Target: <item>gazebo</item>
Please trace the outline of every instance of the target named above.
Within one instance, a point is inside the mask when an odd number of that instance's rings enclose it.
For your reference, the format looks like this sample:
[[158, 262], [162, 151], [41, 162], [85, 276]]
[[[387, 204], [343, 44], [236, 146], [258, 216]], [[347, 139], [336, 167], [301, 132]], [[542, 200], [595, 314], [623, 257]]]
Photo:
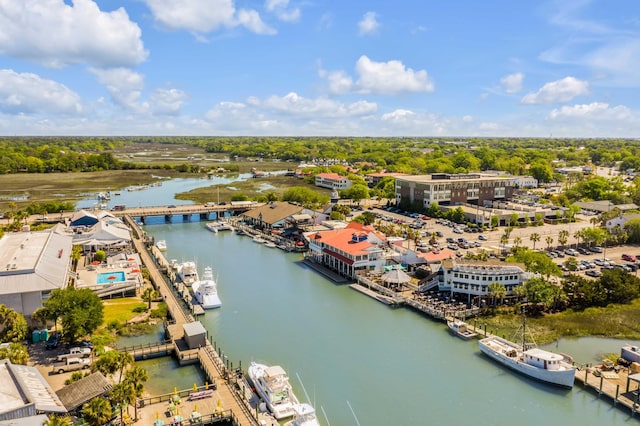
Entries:
[[382, 275], [381, 278], [382, 283], [387, 287], [400, 289], [403, 285], [410, 282], [411, 278], [408, 274], [401, 270], [400, 265], [398, 265]]

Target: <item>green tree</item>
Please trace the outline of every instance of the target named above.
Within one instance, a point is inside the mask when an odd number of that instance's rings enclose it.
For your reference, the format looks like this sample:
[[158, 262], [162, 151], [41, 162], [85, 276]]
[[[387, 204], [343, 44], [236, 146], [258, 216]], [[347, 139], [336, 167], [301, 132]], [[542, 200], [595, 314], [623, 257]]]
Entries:
[[640, 217], [635, 219], [631, 219], [624, 224], [624, 229], [628, 236], [627, 242], [635, 244], [640, 243]]
[[23, 315], [10, 308], [5, 305], [0, 305], [0, 342], [19, 342], [26, 339], [28, 332], [28, 326]]
[[43, 423], [43, 426], [70, 426], [74, 425], [70, 417], [66, 415], [64, 416], [59, 416], [51, 413]]
[[94, 255], [94, 260], [101, 262], [105, 261], [106, 257], [106, 252], [103, 250], [97, 250]]
[[7, 347], [0, 348], [0, 359], [8, 359], [14, 364], [26, 365], [29, 358], [29, 354], [26, 346], [20, 343], [9, 343], [11, 344]]
[[327, 196], [314, 191], [306, 187], [291, 187], [284, 192], [282, 197], [283, 201], [286, 201], [302, 205], [308, 208], [312, 208], [326, 204], [330, 200]]
[[106, 424], [112, 417], [112, 408], [110, 403], [107, 399], [100, 397], [95, 397], [85, 404], [82, 409], [82, 417], [90, 426], [101, 426]]
[[563, 229], [559, 231], [558, 239], [558, 243], [563, 247], [565, 247], [568, 241], [569, 232], [565, 229]]
[[149, 380], [148, 372], [142, 367], [138, 365], [133, 365], [130, 369], [125, 372], [125, 377], [124, 381], [132, 384], [133, 388], [135, 391], [136, 397], [141, 397], [144, 391], [143, 383]]
[[536, 243], [540, 241], [541, 237], [539, 233], [534, 232], [529, 235], [529, 239], [533, 244], [533, 250], [535, 250]]
[[110, 350], [101, 355], [98, 359], [92, 366], [92, 370], [101, 372], [104, 376], [112, 376], [118, 373], [118, 383], [122, 382], [123, 378], [123, 373], [126, 368], [134, 362], [133, 358], [131, 354], [115, 350]]
[[116, 405], [120, 407], [120, 420], [121, 424], [124, 424], [123, 419], [125, 408], [128, 412], [128, 407], [135, 402], [136, 398], [136, 394], [135, 390], [133, 386], [130, 382], [122, 382], [113, 386], [109, 395], [110, 400], [112, 405]]
[[147, 287], [143, 292], [141, 298], [142, 296], [142, 300], [147, 302], [148, 304], [148, 308], [146, 309], [150, 310], [151, 308], [151, 302], [158, 297], [158, 293], [155, 289], [151, 287]]
[[49, 299], [44, 302], [44, 306], [47, 311], [46, 317], [56, 322], [59, 317], [63, 328], [63, 335], [66, 340], [73, 341], [82, 336], [93, 333], [103, 322], [103, 304], [101, 300], [94, 292], [89, 289], [76, 289], [72, 287], [68, 287], [65, 289], [57, 289], [52, 291]]
[[370, 198], [369, 189], [366, 184], [355, 184], [350, 187], [340, 192], [340, 197], [346, 199], [350, 199], [357, 204], [359, 204], [361, 200]]
[[551, 166], [548, 162], [538, 161], [530, 165], [529, 173], [536, 179], [541, 183], [547, 183], [553, 180], [553, 170]]
[[551, 244], [552, 246], [554, 240], [552, 236], [547, 236], [545, 239], [545, 241], [547, 245], [547, 249], [548, 251], [551, 247]]
[[503, 299], [506, 295], [506, 291], [505, 287], [501, 284], [496, 282], [491, 282], [487, 288], [488, 292], [488, 296], [492, 299], [492, 306], [495, 306], [498, 299]]

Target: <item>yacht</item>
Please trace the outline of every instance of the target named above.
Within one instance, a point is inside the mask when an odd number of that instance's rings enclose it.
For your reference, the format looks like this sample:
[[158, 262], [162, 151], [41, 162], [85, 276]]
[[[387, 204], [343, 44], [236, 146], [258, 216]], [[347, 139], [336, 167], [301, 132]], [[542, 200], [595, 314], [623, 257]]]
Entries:
[[522, 338], [522, 344], [515, 343], [496, 336], [492, 336], [479, 340], [479, 347], [481, 352], [503, 365], [515, 371], [540, 381], [566, 388], [572, 388], [574, 383], [576, 367], [572, 364], [567, 356], [563, 354], [558, 354], [533, 347], [529, 348], [525, 342], [525, 322], [523, 313]]
[[252, 240], [253, 240], [253, 242], [260, 244], [262, 244], [266, 242], [267, 241], [259, 236], [254, 236]]
[[254, 362], [252, 362], [248, 369], [248, 375], [254, 386], [258, 394], [265, 402], [269, 410], [274, 416], [278, 420], [290, 417], [296, 415], [296, 406], [300, 404], [293, 391], [286, 373], [281, 366], [268, 366]]
[[294, 406], [295, 413], [293, 419], [287, 422], [286, 422], [284, 426], [319, 426], [320, 424], [316, 416], [315, 410], [310, 404], [306, 403], [302, 403]]
[[177, 276], [180, 281], [187, 286], [191, 286], [195, 282], [199, 280], [196, 266], [195, 262], [191, 261], [187, 261], [178, 265], [177, 272]]
[[167, 245], [165, 240], [160, 240], [156, 242], [156, 247], [161, 251], [166, 251], [167, 249]]
[[193, 293], [195, 298], [204, 309], [211, 309], [221, 307], [221, 301], [217, 292], [217, 286], [213, 276], [212, 269], [211, 267], [205, 267], [202, 279], [197, 281], [192, 284]]
[[233, 229], [232, 225], [227, 222], [223, 221], [212, 221], [214, 222], [209, 222], [205, 225], [207, 229], [215, 233], [226, 230], [233, 230]]

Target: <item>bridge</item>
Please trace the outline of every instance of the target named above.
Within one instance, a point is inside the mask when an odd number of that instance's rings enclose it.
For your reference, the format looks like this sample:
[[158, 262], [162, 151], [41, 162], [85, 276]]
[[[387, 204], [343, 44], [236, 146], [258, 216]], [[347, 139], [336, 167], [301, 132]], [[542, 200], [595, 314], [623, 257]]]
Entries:
[[250, 202], [233, 202], [229, 204], [222, 205], [218, 204], [213, 205], [209, 203], [204, 204], [184, 205], [151, 206], [137, 207], [131, 207], [110, 211], [113, 215], [121, 217], [126, 215], [144, 220], [144, 218], [152, 216], [163, 216], [168, 217], [181, 215], [186, 216], [200, 215], [203, 219], [208, 219], [210, 215], [214, 213], [218, 216], [223, 215], [227, 213], [234, 216], [264, 205], [264, 203]]

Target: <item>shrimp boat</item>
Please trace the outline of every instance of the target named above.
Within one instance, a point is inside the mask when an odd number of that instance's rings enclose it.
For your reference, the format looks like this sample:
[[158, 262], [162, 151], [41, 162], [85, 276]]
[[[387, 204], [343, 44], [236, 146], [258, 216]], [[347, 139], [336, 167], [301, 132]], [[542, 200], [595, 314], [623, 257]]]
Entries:
[[519, 373], [543, 382], [566, 388], [572, 388], [574, 383], [576, 367], [570, 361], [568, 356], [547, 351], [525, 343], [525, 316], [523, 310], [523, 323], [520, 329], [522, 333], [522, 344], [515, 343], [496, 336], [492, 336], [479, 340], [479, 349], [483, 353], [499, 363]]

